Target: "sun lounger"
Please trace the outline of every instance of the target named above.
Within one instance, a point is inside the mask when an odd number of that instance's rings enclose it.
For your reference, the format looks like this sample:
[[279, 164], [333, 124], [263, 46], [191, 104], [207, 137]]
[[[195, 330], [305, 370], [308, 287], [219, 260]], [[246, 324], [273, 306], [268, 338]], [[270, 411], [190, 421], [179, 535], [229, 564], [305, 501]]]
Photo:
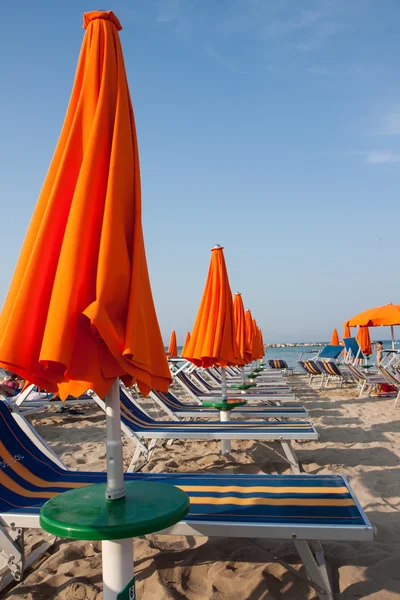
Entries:
[[372, 375], [368, 373], [365, 373], [355, 365], [347, 362], [347, 367], [354, 377], [356, 381], [361, 384], [360, 397], [366, 389], [368, 393], [367, 396], [368, 398], [372, 392], [378, 392], [381, 385], [387, 382], [385, 378], [381, 374], [376, 375]]
[[391, 372], [389, 368], [387, 368], [381, 364], [378, 367], [378, 369], [379, 373], [385, 378], [388, 384], [392, 386], [398, 391], [397, 395], [395, 399], [394, 406], [397, 408], [400, 397], [400, 379], [399, 379]]
[[[331, 360], [312, 360], [321, 370], [323, 376], [321, 386], [325, 380], [325, 387], [327, 387], [330, 381], [334, 380], [339, 382], [339, 387], [341, 388], [344, 382], [349, 382], [350, 380], [347, 372], [342, 371], [336, 363]], [[354, 379], [351, 380], [354, 381]]]
[[[222, 383], [221, 379], [213, 385], [205, 378], [201, 372], [196, 369], [190, 372], [190, 375], [186, 373], [205, 393], [214, 393], [212, 394], [220, 393]], [[262, 387], [266, 389], [266, 391], [276, 390], [278, 392], [283, 390], [289, 392], [291, 391], [284, 380], [278, 382], [269, 380], [269, 378], [262, 378], [257, 378], [249, 389], [252, 389]], [[228, 389], [233, 390], [238, 389], [237, 393], [241, 393], [236, 386], [242, 383], [242, 378], [237, 378], [227, 379]]]
[[301, 368], [309, 375], [308, 384], [311, 385], [314, 378], [317, 377], [321, 377], [320, 388], [322, 386], [324, 379], [324, 374], [318, 365], [314, 361], [310, 360], [304, 360], [306, 361], [299, 360], [298, 363]]
[[[136, 445], [136, 451], [133, 456], [129, 470], [135, 470], [150, 460], [149, 459], [157, 439], [169, 440], [179, 439], [192, 440], [257, 440], [265, 443], [276, 442], [282, 446], [283, 454], [277, 451], [275, 447], [269, 448], [290, 464], [292, 469], [298, 473], [300, 469], [299, 462], [290, 443], [294, 440], [305, 441], [318, 439], [318, 434], [309, 421], [243, 421], [224, 422], [214, 421], [157, 421], [153, 419], [121, 388], [120, 393], [122, 430]], [[99, 406], [105, 411], [105, 402], [95, 394], [93, 396]], [[150, 444], [146, 445], [146, 440], [150, 440]]]
[[345, 350], [344, 346], [338, 345], [327, 345], [311, 360], [319, 360], [323, 359], [332, 360], [338, 359], [339, 357]]
[[[167, 535], [235, 537], [289, 540], [293, 542], [307, 572], [309, 585], [315, 590], [320, 600], [333, 600], [333, 593], [327, 572], [321, 541], [370, 542], [373, 538], [373, 529], [345, 477], [338, 475], [241, 475], [197, 473], [193, 474], [126, 473], [126, 480], [165, 482], [181, 488], [189, 495], [191, 502], [190, 512], [182, 522], [160, 533]], [[24, 533], [27, 528], [39, 528], [39, 510], [47, 500], [58, 493], [77, 487], [106, 481], [106, 473], [77, 471], [69, 471], [21, 415], [10, 412], [5, 401], [0, 404], [0, 590], [14, 580], [21, 581], [25, 570], [48, 549], [53, 540], [48, 541], [37, 547], [30, 557], [25, 552]], [[283, 560], [275, 559], [293, 572], [292, 568]]]
[[[150, 397], [172, 418], [204, 418], [219, 419], [219, 413], [217, 410], [204, 407], [200, 404], [186, 404], [182, 402], [170, 392], [166, 393], [160, 392], [154, 390], [150, 393]], [[283, 406], [245, 406], [234, 409], [231, 413], [232, 417], [241, 418], [267, 419], [276, 418], [306, 418], [308, 414], [307, 410], [301, 405], [297, 403]]]
[[[247, 400], [247, 399], [263, 401], [267, 401], [275, 403], [282, 402], [286, 400], [295, 400], [295, 395], [285, 390], [267, 390], [260, 388], [252, 388], [244, 392], [240, 390], [233, 390], [229, 389], [229, 395], [234, 397], [239, 396]], [[174, 380], [178, 382], [185, 391], [187, 393], [194, 399], [201, 399], [214, 398], [220, 395], [221, 391], [212, 393], [209, 392], [205, 393], [195, 384], [185, 372], [182, 371], [174, 375]]]
[[282, 373], [287, 374], [290, 372], [293, 374], [293, 369], [289, 367], [286, 361], [281, 359], [270, 359], [269, 358], [268, 363], [271, 369], [276, 369], [281, 370]]

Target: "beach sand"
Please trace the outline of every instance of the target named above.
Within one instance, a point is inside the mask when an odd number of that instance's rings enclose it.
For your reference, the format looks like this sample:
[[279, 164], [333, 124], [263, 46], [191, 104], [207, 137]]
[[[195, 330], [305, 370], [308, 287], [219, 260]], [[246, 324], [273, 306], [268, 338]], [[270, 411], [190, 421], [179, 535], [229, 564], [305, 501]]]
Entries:
[[[355, 388], [310, 388], [301, 375], [294, 375], [289, 379], [299, 399], [307, 408], [320, 436], [319, 442], [295, 443], [298, 456], [306, 473], [336, 473], [348, 476], [360, 502], [377, 531], [376, 540], [370, 543], [325, 543], [324, 548], [331, 567], [337, 600], [400, 600], [400, 434], [400, 408], [393, 408], [393, 398], [359, 398]], [[141, 600], [299, 600], [316, 598], [315, 592], [303, 581], [270, 559], [271, 550], [305, 576], [291, 543], [268, 540], [166, 537], [151, 535], [135, 540], [135, 569], [137, 598]], [[18, 584], [2, 595], [5, 600], [95, 600], [102, 599], [101, 555], [99, 542], [58, 541], [50, 553]], [[233, 442], [233, 463], [220, 455], [218, 442], [178, 442], [169, 447], [157, 446], [150, 463], [141, 470], [157, 472], [196, 472], [279, 473], [288, 472], [287, 465], [259, 442]], [[105, 470], [105, 423], [103, 414], [98, 410], [85, 408], [85, 416], [65, 416], [49, 411], [31, 420], [39, 432], [69, 467], [81, 470]], [[29, 544], [35, 544], [43, 535], [37, 529], [26, 534]], [[127, 467], [132, 453], [131, 442], [126, 441], [124, 452]]]

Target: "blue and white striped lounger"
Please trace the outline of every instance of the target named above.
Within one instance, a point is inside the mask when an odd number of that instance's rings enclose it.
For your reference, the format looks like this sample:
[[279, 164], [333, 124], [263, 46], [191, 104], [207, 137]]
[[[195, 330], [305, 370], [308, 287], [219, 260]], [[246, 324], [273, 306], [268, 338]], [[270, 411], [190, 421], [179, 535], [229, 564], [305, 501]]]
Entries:
[[[157, 421], [151, 418], [129, 395], [122, 387], [120, 393], [120, 399], [122, 430], [137, 446], [129, 470], [138, 469], [140, 456], [140, 465], [148, 461], [154, 444], [147, 447], [144, 440], [156, 440], [160, 439], [169, 440], [177, 439], [194, 440], [258, 440], [266, 443], [275, 441], [279, 443], [283, 451], [284, 456], [274, 448], [269, 446], [271, 450], [287, 461], [295, 472], [299, 472], [300, 468], [298, 460], [290, 443], [293, 440], [318, 440], [318, 434], [309, 421], [273, 421], [269, 422], [251, 421], [233, 421], [229, 422], [211, 421]], [[102, 410], [106, 411], [104, 402], [95, 393], [93, 397]]]
[[[187, 418], [198, 417], [219, 419], [219, 413], [214, 409], [204, 407], [200, 404], [186, 404], [182, 402], [171, 392], [166, 393], [153, 390], [149, 396], [156, 401], [171, 417], [183, 417]], [[231, 413], [231, 417], [242, 418], [268, 419], [275, 418], [306, 418], [308, 414], [307, 410], [303, 406], [298, 403], [294, 403], [281, 406], [273, 405], [261, 406], [255, 406], [247, 405], [234, 409]]]
[[[241, 390], [233, 389], [228, 389], [229, 396], [236, 397], [238, 396], [247, 400], [256, 401], [266, 401], [275, 403], [279, 403], [286, 400], [295, 400], [294, 394], [284, 389], [280, 390], [267, 390], [260, 388], [251, 388], [243, 393]], [[217, 392], [209, 393], [211, 392], [204, 393], [190, 378], [187, 374], [181, 371], [179, 373], [173, 374], [174, 379], [180, 384], [185, 391], [195, 399], [201, 399], [214, 398], [219, 395]]]
[[[310, 586], [316, 589], [319, 599], [334, 600], [327, 572], [320, 540], [369, 541], [373, 540], [373, 529], [344, 477], [337, 475], [259, 475], [189, 474], [165, 474], [141, 473], [125, 475], [127, 480], [144, 480], [168, 483], [184, 490], [190, 496], [191, 508], [185, 520], [163, 532], [167, 534], [231, 537], [271, 538], [292, 540], [306, 568]], [[25, 556], [23, 532], [26, 528], [39, 528], [39, 509], [50, 498], [59, 493], [79, 486], [105, 482], [106, 473], [69, 471], [21, 415], [10, 411], [6, 402], [0, 402], [0, 590], [14, 579], [21, 580], [24, 569], [33, 563], [49, 546], [51, 541], [40, 546], [29, 556]]]

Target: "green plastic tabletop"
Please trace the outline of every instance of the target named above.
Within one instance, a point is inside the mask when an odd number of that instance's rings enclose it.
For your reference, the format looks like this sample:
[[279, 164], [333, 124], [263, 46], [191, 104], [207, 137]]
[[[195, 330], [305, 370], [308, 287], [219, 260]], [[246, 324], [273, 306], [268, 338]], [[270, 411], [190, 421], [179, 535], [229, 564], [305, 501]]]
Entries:
[[233, 389], [237, 389], [246, 390], [257, 386], [256, 385], [255, 383], [250, 383], [252, 384], [234, 384], [229, 386], [229, 388]]
[[225, 401], [221, 398], [215, 399], [207, 399], [202, 401], [203, 407], [213, 407], [221, 411], [230, 411], [236, 407], [246, 405], [247, 401], [233, 398], [229, 398]]
[[111, 501], [105, 499], [106, 483], [80, 487], [59, 494], [45, 503], [40, 512], [40, 526], [47, 532], [60, 537], [84, 540], [115, 540], [139, 536], [158, 531], [173, 525], [181, 520], [189, 512], [190, 500], [186, 493], [172, 485], [155, 482], [132, 481], [125, 482], [126, 497]]

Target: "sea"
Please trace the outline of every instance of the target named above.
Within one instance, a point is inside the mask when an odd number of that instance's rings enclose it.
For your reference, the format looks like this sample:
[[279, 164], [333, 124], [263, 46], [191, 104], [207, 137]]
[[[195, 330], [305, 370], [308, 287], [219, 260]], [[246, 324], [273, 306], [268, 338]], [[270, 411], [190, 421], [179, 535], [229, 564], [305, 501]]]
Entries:
[[[300, 346], [288, 347], [266, 348], [264, 360], [265, 362], [270, 359], [282, 359], [286, 361], [289, 367], [298, 372], [302, 372], [298, 364], [297, 361], [303, 358], [306, 360], [312, 358], [315, 354], [323, 349], [321, 345], [309, 346], [304, 346]], [[388, 350], [392, 348], [392, 344], [391, 340], [382, 340], [383, 348]], [[400, 351], [400, 341], [396, 341], [395, 349]], [[375, 363], [375, 352], [371, 358], [371, 363]], [[182, 347], [178, 347], [178, 354], [180, 354]], [[321, 344], [328, 344], [328, 342], [321, 342]], [[374, 342], [372, 342], [373, 347]]]

